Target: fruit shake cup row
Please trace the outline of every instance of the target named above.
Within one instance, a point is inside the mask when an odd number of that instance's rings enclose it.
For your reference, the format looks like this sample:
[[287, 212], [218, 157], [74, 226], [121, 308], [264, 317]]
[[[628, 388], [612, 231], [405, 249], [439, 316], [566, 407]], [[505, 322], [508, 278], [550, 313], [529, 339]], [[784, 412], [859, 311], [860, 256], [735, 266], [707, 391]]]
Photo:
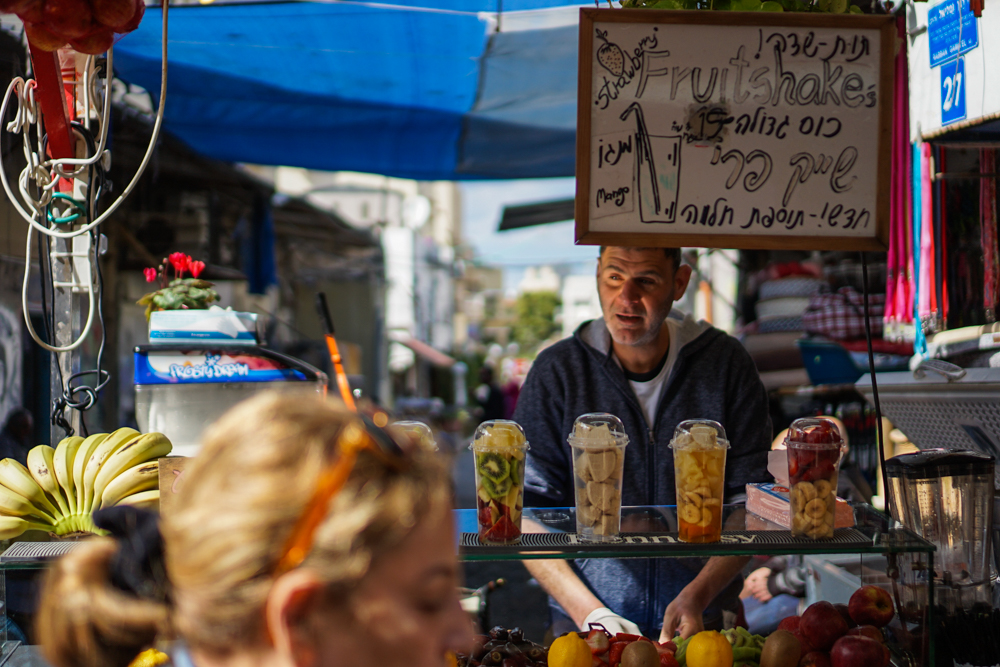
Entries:
[[523, 429], [515, 422], [507, 420], [491, 420], [482, 423], [477, 429], [470, 447], [474, 451], [479, 538], [482, 543], [501, 545], [518, 543], [521, 537], [525, 460], [529, 447]]

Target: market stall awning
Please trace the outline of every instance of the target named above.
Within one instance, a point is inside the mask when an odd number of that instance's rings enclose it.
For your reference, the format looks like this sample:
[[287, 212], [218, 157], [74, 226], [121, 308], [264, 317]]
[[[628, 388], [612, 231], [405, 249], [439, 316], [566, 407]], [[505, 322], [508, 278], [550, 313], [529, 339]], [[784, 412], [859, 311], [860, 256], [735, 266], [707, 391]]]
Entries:
[[450, 368], [457, 363], [455, 359], [420, 340], [402, 332], [390, 332], [389, 337], [391, 341], [398, 343], [410, 349], [418, 356], [424, 359], [433, 365], [443, 368]]
[[[366, 172], [426, 180], [571, 176], [574, 172], [577, 27], [495, 32], [497, 3], [480, 0], [421, 0], [420, 5], [306, 2], [177, 6], [169, 14], [169, 72], [165, 127], [201, 154], [227, 161]], [[160, 79], [161, 12], [151, 6], [139, 29], [121, 39], [115, 48], [115, 70], [122, 79], [156, 93]], [[564, 0], [503, 0], [503, 12], [536, 10], [568, 3]]]

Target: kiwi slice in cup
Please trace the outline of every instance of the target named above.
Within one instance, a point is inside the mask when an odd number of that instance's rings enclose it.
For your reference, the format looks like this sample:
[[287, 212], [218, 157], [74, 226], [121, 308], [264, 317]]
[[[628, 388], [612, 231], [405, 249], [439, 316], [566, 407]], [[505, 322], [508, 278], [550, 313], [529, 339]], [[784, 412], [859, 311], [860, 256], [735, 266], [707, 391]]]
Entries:
[[494, 482], [491, 478], [485, 476], [481, 478], [482, 486], [490, 497], [496, 499], [501, 500], [505, 499], [506, 495], [512, 487], [512, 483], [509, 476], [498, 482]]
[[497, 483], [501, 482], [509, 477], [511, 465], [509, 461], [497, 452], [487, 451], [478, 454], [478, 459], [477, 463], [480, 474], [485, 478]]

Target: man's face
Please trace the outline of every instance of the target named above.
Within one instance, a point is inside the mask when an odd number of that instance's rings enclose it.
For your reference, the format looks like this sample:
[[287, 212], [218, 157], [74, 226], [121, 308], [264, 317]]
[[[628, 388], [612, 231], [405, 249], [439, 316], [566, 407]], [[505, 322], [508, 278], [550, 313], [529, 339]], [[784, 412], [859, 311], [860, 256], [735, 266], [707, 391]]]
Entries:
[[620, 345], [641, 346], [652, 344], [658, 339], [662, 325], [674, 302], [684, 294], [691, 272], [690, 267], [682, 266], [676, 269], [662, 249], [645, 249], [608, 247], [601, 256], [598, 265], [598, 290], [605, 322], [615, 343]]

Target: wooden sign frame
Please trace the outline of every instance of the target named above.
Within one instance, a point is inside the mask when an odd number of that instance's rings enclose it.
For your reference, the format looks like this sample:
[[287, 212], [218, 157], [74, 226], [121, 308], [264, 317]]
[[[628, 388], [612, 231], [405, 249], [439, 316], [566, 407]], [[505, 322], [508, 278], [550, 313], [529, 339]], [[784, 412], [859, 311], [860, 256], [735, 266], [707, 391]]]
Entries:
[[[613, 245], [639, 247], [706, 247], [751, 249], [843, 250], [884, 251], [888, 248], [891, 169], [891, 149], [894, 91], [894, 62], [897, 38], [894, 17], [842, 14], [662, 10], [581, 8], [579, 25], [578, 110], [576, 161], [575, 237], [577, 245]], [[866, 236], [784, 235], [779, 233], [757, 234], [692, 233], [620, 232], [590, 230], [592, 125], [593, 87], [593, 50], [595, 23], [657, 24], [662, 25], [692, 24], [712, 26], [754, 26], [779, 28], [848, 28], [858, 30], [879, 30], [878, 75], [879, 86], [876, 172], [877, 176], [874, 234]]]

